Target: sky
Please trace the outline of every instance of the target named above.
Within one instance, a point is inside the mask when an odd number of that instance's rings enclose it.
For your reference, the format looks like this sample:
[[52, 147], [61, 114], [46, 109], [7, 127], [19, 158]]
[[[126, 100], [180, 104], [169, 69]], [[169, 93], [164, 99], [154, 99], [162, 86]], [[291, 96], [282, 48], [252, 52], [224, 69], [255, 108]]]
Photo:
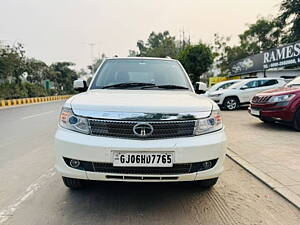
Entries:
[[[259, 16], [268, 17], [277, 15], [281, 0], [151, 0], [0, 0], [0, 40], [11, 44], [19, 42], [24, 44], [27, 56], [42, 60], [49, 64], [58, 61], [70, 61], [76, 63], [76, 69], [84, 68], [91, 63], [92, 59], [104, 53], [108, 56], [127, 56], [129, 49], [136, 49], [136, 41], [146, 39], [152, 31], [159, 32], [169, 30], [172, 35], [179, 37], [180, 31], [184, 30], [186, 35], [191, 37], [191, 42], [196, 43], [200, 40], [209, 44], [213, 43], [215, 33], [232, 37], [232, 44], [236, 44], [238, 40], [237, 35], [241, 33], [247, 28], [247, 24], [254, 23]], [[94, 43], [93, 54], [91, 50], [90, 43]]]

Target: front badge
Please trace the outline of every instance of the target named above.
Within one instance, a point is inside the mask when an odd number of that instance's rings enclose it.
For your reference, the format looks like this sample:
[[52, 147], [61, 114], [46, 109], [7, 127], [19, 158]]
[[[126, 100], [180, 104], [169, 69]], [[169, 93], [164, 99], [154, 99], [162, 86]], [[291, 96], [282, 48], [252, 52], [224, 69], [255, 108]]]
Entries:
[[141, 137], [143, 138], [148, 137], [152, 135], [153, 131], [154, 130], [152, 125], [147, 123], [140, 123], [136, 124], [133, 128], [133, 131], [136, 136]]

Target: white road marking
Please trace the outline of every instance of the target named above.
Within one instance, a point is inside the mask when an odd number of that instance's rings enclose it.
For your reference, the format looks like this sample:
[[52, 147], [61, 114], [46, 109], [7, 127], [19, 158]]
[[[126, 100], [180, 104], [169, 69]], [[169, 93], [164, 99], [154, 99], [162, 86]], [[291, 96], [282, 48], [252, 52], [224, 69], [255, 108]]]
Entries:
[[49, 178], [53, 177], [56, 173], [55, 169], [54, 168], [50, 168], [46, 173], [42, 175], [33, 183], [26, 188], [25, 192], [20, 195], [13, 203], [4, 209], [1, 209], [0, 212], [0, 225], [4, 224], [9, 218], [13, 216], [14, 212], [19, 208], [24, 201], [25, 201], [41, 188], [41, 186], [47, 182]]
[[24, 120], [29, 119], [40, 116], [46, 115], [54, 112], [54, 110], [46, 112], [42, 113], [36, 114], [29, 116], [23, 117], [20, 119]]

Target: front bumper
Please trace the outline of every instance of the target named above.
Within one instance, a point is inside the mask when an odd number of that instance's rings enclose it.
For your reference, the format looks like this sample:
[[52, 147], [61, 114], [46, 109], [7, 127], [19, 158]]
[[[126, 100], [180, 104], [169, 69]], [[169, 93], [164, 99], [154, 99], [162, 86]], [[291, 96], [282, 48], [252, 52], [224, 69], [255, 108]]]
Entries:
[[[59, 127], [56, 133], [55, 138], [56, 168], [63, 176], [73, 178], [90, 180], [125, 181], [162, 182], [160, 181], [188, 181], [208, 179], [217, 177], [223, 172], [223, 163], [226, 151], [225, 144], [226, 139], [224, 129], [216, 132], [199, 136], [167, 139], [151, 140], [135, 140], [116, 138], [94, 136], [82, 134], [64, 129]], [[112, 163], [113, 159], [112, 151], [124, 151], [133, 152], [137, 151], [158, 152], [164, 152], [173, 151], [175, 155], [174, 164], [194, 163], [218, 159], [214, 167], [210, 169], [202, 171], [184, 174], [158, 175], [111, 173], [94, 172], [75, 169], [67, 165], [63, 158], [77, 159], [82, 161], [104, 163]]]
[[[287, 104], [286, 105], [270, 104], [251, 104], [249, 108], [248, 107], [248, 112], [253, 116], [257, 117], [268, 118], [279, 121], [284, 121], [288, 122], [292, 121], [294, 117], [294, 113], [290, 110]], [[253, 111], [251, 110], [255, 110], [259, 112], [257, 116], [257, 113], [256, 115], [252, 113]]]

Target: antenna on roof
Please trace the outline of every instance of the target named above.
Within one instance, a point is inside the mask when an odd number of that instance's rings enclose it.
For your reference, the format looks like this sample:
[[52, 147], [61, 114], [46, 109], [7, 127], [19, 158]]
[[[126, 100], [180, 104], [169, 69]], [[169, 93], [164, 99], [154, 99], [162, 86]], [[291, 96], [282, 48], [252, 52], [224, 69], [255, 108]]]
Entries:
[[164, 57], [166, 58], [169, 59], [173, 59], [169, 56]]
[[118, 58], [118, 55], [114, 55], [115, 58]]

